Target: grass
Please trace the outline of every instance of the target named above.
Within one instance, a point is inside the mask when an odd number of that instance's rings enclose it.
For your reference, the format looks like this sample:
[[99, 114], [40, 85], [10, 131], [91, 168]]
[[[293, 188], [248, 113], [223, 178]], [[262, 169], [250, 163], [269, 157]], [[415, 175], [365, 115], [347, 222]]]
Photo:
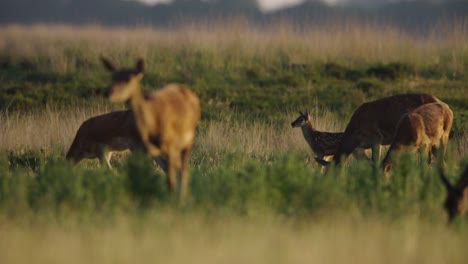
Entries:
[[[105, 28], [95, 25], [76, 27], [58, 25], [0, 26], [0, 263], [20, 263], [34, 261], [41, 263], [60, 262], [83, 263], [148, 262], [155, 259], [168, 262], [251, 262], [262, 263], [341, 262], [464, 263], [467, 227], [467, 218], [461, 218], [449, 228], [442, 205], [446, 193], [437, 175], [437, 163], [429, 168], [410, 153], [397, 157], [390, 181], [385, 181], [381, 171], [372, 169], [367, 160], [353, 160], [344, 169], [333, 168], [325, 175], [321, 175], [299, 130], [289, 127], [299, 111], [311, 110], [316, 128], [325, 131], [342, 131], [355, 108], [366, 101], [398, 93], [421, 92], [434, 94], [450, 105], [455, 116], [447, 159], [447, 173], [453, 182], [467, 162], [468, 136], [468, 104], [467, 81], [468, 35], [463, 24], [449, 29], [441, 27], [424, 36], [412, 36], [394, 28], [382, 28], [354, 23], [329, 25], [322, 28], [299, 29], [286, 23], [258, 29], [239, 21], [216, 25], [195, 25], [177, 28], [171, 31], [152, 28]], [[137, 57], [145, 58], [146, 66], [143, 89], [149, 91], [170, 82], [185, 83], [201, 97], [202, 115], [190, 164], [191, 177], [189, 198], [185, 207], [180, 207], [167, 189], [164, 174], [142, 155], [117, 155], [113, 160], [114, 172], [100, 166], [94, 161], [85, 161], [74, 167], [63, 158], [80, 124], [89, 117], [125, 107], [106, 103], [101, 95], [111, 78], [97, 60], [102, 53], [123, 66], [132, 66]]]
[[171, 82], [187, 83], [203, 100], [203, 114], [206, 119], [217, 119], [216, 113], [235, 111], [243, 113], [245, 119], [260, 117], [276, 120], [278, 114], [291, 109], [311, 107], [317, 101], [319, 105], [339, 114], [341, 118], [348, 119], [354, 109], [362, 103], [387, 95], [409, 92], [426, 92], [438, 96], [456, 109], [456, 120], [466, 121], [466, 62], [468, 46], [466, 29], [461, 25], [457, 27], [434, 29], [434, 33], [426, 36], [412, 36], [393, 28], [381, 28], [353, 23], [345, 25], [331, 24], [322, 28], [298, 29], [286, 23], [262, 29], [238, 22], [224, 25], [197, 25], [179, 28], [172, 31], [149, 28], [126, 29], [122, 28], [109, 29], [96, 26], [75, 27], [42, 25], [32, 26], [1, 26], [0, 31], [0, 65], [2, 69], [0, 77], [4, 83], [0, 97], [0, 103], [14, 110], [41, 108], [49, 104], [85, 104], [89, 106], [96, 103], [109, 81], [109, 76], [100, 64], [98, 57], [103, 54], [120, 65], [131, 67], [139, 56], [146, 61], [146, 73], [142, 84], [147, 91]]
[[[47, 223], [34, 227], [21, 227], [7, 222], [0, 226], [0, 231], [5, 235], [0, 244], [0, 260], [4, 263], [23, 263], [33, 261], [37, 263], [61, 263], [125, 263], [132, 262], [147, 263], [155, 260], [168, 263], [235, 263], [244, 262], [267, 263], [303, 263], [316, 262], [339, 263], [380, 263], [385, 262], [412, 263], [416, 262], [433, 263], [464, 263], [466, 259], [466, 236], [457, 235], [450, 230], [412, 220], [401, 224], [389, 224], [378, 220], [352, 221], [340, 218], [330, 221], [319, 220], [308, 223], [298, 223], [276, 218], [264, 218], [258, 219], [218, 216], [216, 220], [196, 215], [189, 217], [172, 212], [165, 212], [139, 221], [118, 220], [111, 226], [105, 226], [97, 228], [58, 228]], [[24, 248], [28, 248], [28, 254], [24, 253]]]
[[[344, 261], [370, 263], [385, 261], [438, 263], [442, 262], [463, 263], [467, 256], [464, 247], [466, 240], [466, 219], [460, 219], [449, 228], [446, 224], [446, 218], [441, 206], [445, 192], [434, 170], [428, 170], [423, 166], [415, 166], [415, 158], [408, 154], [399, 164], [389, 182], [384, 182], [381, 173], [375, 175], [366, 161], [353, 163], [344, 174], [337, 172], [321, 176], [316, 167], [306, 165], [300, 157], [292, 153], [275, 157], [267, 161], [247, 158], [241, 152], [225, 156], [219, 165], [192, 162], [191, 192], [186, 208], [178, 208], [167, 191], [163, 175], [154, 169], [148, 160], [138, 155], [130, 157], [128, 163], [118, 166], [116, 172], [80, 166], [73, 168], [60, 157], [43, 160], [35, 173], [16, 168], [0, 177], [0, 230], [3, 235], [0, 241], [0, 260], [4, 263], [21, 263], [33, 260], [39, 263], [62, 262], [125, 262], [132, 261], [147, 262], [156, 259], [175, 263], [186, 262], [227, 262], [252, 261], [263, 263], [274, 261], [282, 263], [320, 261], [339, 263]], [[458, 164], [449, 161], [451, 171], [458, 171]]]

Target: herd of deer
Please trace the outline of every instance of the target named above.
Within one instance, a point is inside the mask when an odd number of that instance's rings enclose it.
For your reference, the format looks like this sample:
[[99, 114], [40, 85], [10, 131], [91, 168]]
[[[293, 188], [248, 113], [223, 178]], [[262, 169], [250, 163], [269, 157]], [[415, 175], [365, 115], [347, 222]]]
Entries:
[[[200, 103], [198, 97], [187, 88], [177, 84], [170, 84], [148, 95], [144, 95], [140, 88], [140, 82], [143, 76], [144, 68], [143, 61], [139, 60], [134, 69], [116, 68], [108, 59], [100, 58], [103, 64], [112, 74], [112, 81], [104, 96], [113, 102], [129, 102], [130, 110], [112, 112], [90, 118], [83, 123], [78, 130], [66, 157], [76, 163], [83, 159], [99, 158], [101, 162], [111, 168], [110, 159], [113, 152], [128, 150], [142, 150], [158, 164], [167, 174], [168, 188], [173, 191], [178, 187], [179, 200], [183, 201], [187, 193], [188, 177], [187, 167], [195, 135], [195, 131], [200, 118]], [[431, 162], [441, 145], [443, 157], [446, 152], [448, 140], [453, 118], [453, 114], [448, 105], [434, 96], [426, 94], [401, 94], [365, 103], [356, 110], [343, 133], [334, 133], [317, 131], [312, 124], [311, 115], [307, 112], [303, 113], [291, 123], [291, 127], [300, 127], [304, 137], [315, 156], [316, 161], [324, 168], [332, 162], [338, 164], [358, 149], [363, 149], [365, 156], [370, 159], [368, 152], [372, 149], [372, 161], [375, 167], [380, 165], [381, 145], [391, 145], [382, 163], [383, 170], [387, 176], [392, 167], [392, 153], [404, 150], [417, 150]], [[456, 185], [451, 185], [441, 169], [440, 176], [448, 193], [445, 206], [451, 221], [456, 215], [462, 215], [468, 206], [468, 166]]]

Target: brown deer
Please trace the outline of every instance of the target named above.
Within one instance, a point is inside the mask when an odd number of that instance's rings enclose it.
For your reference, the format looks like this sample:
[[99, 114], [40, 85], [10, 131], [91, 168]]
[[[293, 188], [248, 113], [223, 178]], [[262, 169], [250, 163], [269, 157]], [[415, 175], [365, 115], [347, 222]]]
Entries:
[[[299, 117], [291, 123], [292, 128], [300, 127], [304, 138], [310, 147], [314, 155], [317, 162], [321, 164], [319, 161], [322, 160], [329, 161], [333, 156], [336, 152], [339, 143], [344, 133], [340, 132], [336, 133], [330, 132], [325, 132], [319, 131], [315, 129], [312, 123], [312, 119], [310, 113], [304, 112], [299, 111]], [[369, 159], [367, 154], [364, 150], [364, 156]], [[322, 164], [321, 172], [323, 171], [325, 167]]]
[[442, 157], [444, 157], [447, 147], [449, 135], [453, 120], [453, 113], [447, 104], [441, 102], [435, 103], [425, 104], [402, 116], [397, 126], [393, 141], [383, 161], [383, 166], [386, 173], [391, 169], [392, 165], [391, 156], [393, 152], [397, 152], [405, 150], [419, 150], [424, 155], [428, 155], [428, 163], [432, 162], [432, 156], [437, 154], [438, 147], [442, 144]]
[[[83, 122], [79, 128], [67, 154], [66, 159], [77, 163], [84, 159], [91, 159], [98, 158], [102, 164], [106, 164], [111, 170], [110, 160], [113, 152], [118, 152], [128, 150], [133, 151], [138, 150], [145, 150], [137, 130], [133, 114], [130, 110], [112, 112], [92, 117]], [[157, 157], [156, 161], [162, 169], [166, 168], [165, 161]]]
[[118, 69], [108, 60], [101, 57], [102, 64], [112, 73], [112, 82], [105, 95], [111, 102], [128, 102], [134, 115], [136, 127], [139, 134], [147, 155], [153, 158], [160, 157], [167, 161], [167, 181], [170, 190], [175, 190], [177, 183], [176, 175], [180, 177], [179, 192], [179, 197], [182, 202], [186, 196], [188, 181], [188, 160], [190, 156], [195, 135], [195, 130], [201, 115], [199, 99], [195, 94], [188, 89], [178, 84], [170, 84], [152, 93], [150, 97], [145, 99], [140, 87], [140, 82], [143, 76], [144, 67], [143, 60], [139, 59], [134, 69]]
[[448, 215], [449, 223], [453, 221], [456, 216], [462, 216], [466, 211], [468, 207], [468, 164], [465, 168], [458, 181], [455, 185], [451, 184], [443, 172], [442, 167], [440, 170], [440, 177], [447, 191], [447, 195], [446, 199], [444, 203], [444, 207]]
[[[442, 102], [434, 96], [426, 94], [401, 94], [380, 99], [362, 104], [353, 114], [344, 132], [343, 136], [333, 160], [335, 164], [340, 164], [342, 158], [346, 158], [357, 148], [372, 148], [372, 157], [374, 164], [378, 164], [380, 160], [382, 145], [389, 145], [392, 141], [399, 120], [404, 114], [422, 105], [430, 103]], [[321, 164], [327, 165], [327, 162], [322, 161]]]

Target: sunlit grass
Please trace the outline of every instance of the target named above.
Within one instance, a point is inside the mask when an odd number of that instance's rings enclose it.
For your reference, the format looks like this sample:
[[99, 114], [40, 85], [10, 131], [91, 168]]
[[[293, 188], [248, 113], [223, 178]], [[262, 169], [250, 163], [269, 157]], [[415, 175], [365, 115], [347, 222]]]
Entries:
[[233, 216], [213, 215], [209, 218], [196, 214], [187, 214], [168, 211], [162, 211], [146, 217], [142, 220], [123, 218], [102, 226], [82, 226], [78, 225], [58, 226], [51, 223], [25, 224], [21, 225], [7, 221], [0, 221], [0, 263], [149, 263], [153, 262], [178, 263], [351, 263], [465, 263], [468, 256], [466, 249], [467, 237], [465, 232], [458, 233], [442, 225], [435, 226], [431, 223], [423, 222], [410, 218], [401, 223], [390, 223], [377, 219], [354, 219], [346, 215], [334, 215], [322, 220], [314, 220], [292, 221], [269, 215], [254, 218]]
[[193, 54], [200, 52], [209, 54], [209, 63], [216, 67], [225, 67], [226, 63], [246, 66], [246, 59], [260, 60], [265, 65], [278, 60], [278, 51], [282, 51], [290, 63], [301, 64], [315, 62], [337, 62], [349, 66], [359, 64], [399, 62], [420, 66], [426, 65], [441, 64], [457, 72], [463, 72], [465, 68], [464, 59], [468, 50], [467, 30], [463, 23], [457, 26], [434, 28], [432, 33], [425, 36], [414, 36], [399, 29], [349, 21], [331, 23], [327, 25], [299, 29], [286, 22], [263, 27], [256, 27], [245, 22], [236, 20], [231, 22], [206, 24], [200, 23], [169, 30], [147, 27], [125, 28], [107, 28], [95, 25], [82, 26], [46, 25], [25, 26], [9, 25], [0, 27], [0, 51], [7, 51], [12, 57], [38, 60], [39, 66], [59, 72], [73, 72], [79, 64], [96, 63], [100, 53], [110, 56], [119, 62], [128, 62], [127, 57], [142, 57], [149, 61], [149, 69], [164, 73], [171, 69], [164, 65], [174, 65], [174, 60], [164, 55], [168, 52], [175, 53], [183, 51]]

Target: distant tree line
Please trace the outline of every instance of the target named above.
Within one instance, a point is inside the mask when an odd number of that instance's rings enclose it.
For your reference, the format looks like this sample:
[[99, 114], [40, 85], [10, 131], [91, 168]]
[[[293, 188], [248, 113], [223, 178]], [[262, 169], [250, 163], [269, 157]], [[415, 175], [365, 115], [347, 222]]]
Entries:
[[214, 0], [210, 1], [192, 0], [176, 0], [172, 3], [150, 6], [134, 1], [112, 0], [1, 0], [0, 4], [0, 24], [15, 23], [27, 24], [34, 23], [96, 24], [109, 25], [146, 25], [166, 27], [183, 23], [189, 21], [216, 21], [226, 18], [241, 17], [259, 24], [270, 24], [276, 21], [290, 21], [298, 25], [304, 25], [326, 23], [337, 20], [360, 20], [395, 25], [410, 30], [415, 30], [422, 32], [439, 22], [465, 21], [468, 17], [468, 0], [433, 2], [429, 1], [408, 1], [384, 4], [366, 8], [355, 6], [329, 6], [317, 1], [309, 0], [300, 5], [268, 13], [262, 13], [255, 0]]

